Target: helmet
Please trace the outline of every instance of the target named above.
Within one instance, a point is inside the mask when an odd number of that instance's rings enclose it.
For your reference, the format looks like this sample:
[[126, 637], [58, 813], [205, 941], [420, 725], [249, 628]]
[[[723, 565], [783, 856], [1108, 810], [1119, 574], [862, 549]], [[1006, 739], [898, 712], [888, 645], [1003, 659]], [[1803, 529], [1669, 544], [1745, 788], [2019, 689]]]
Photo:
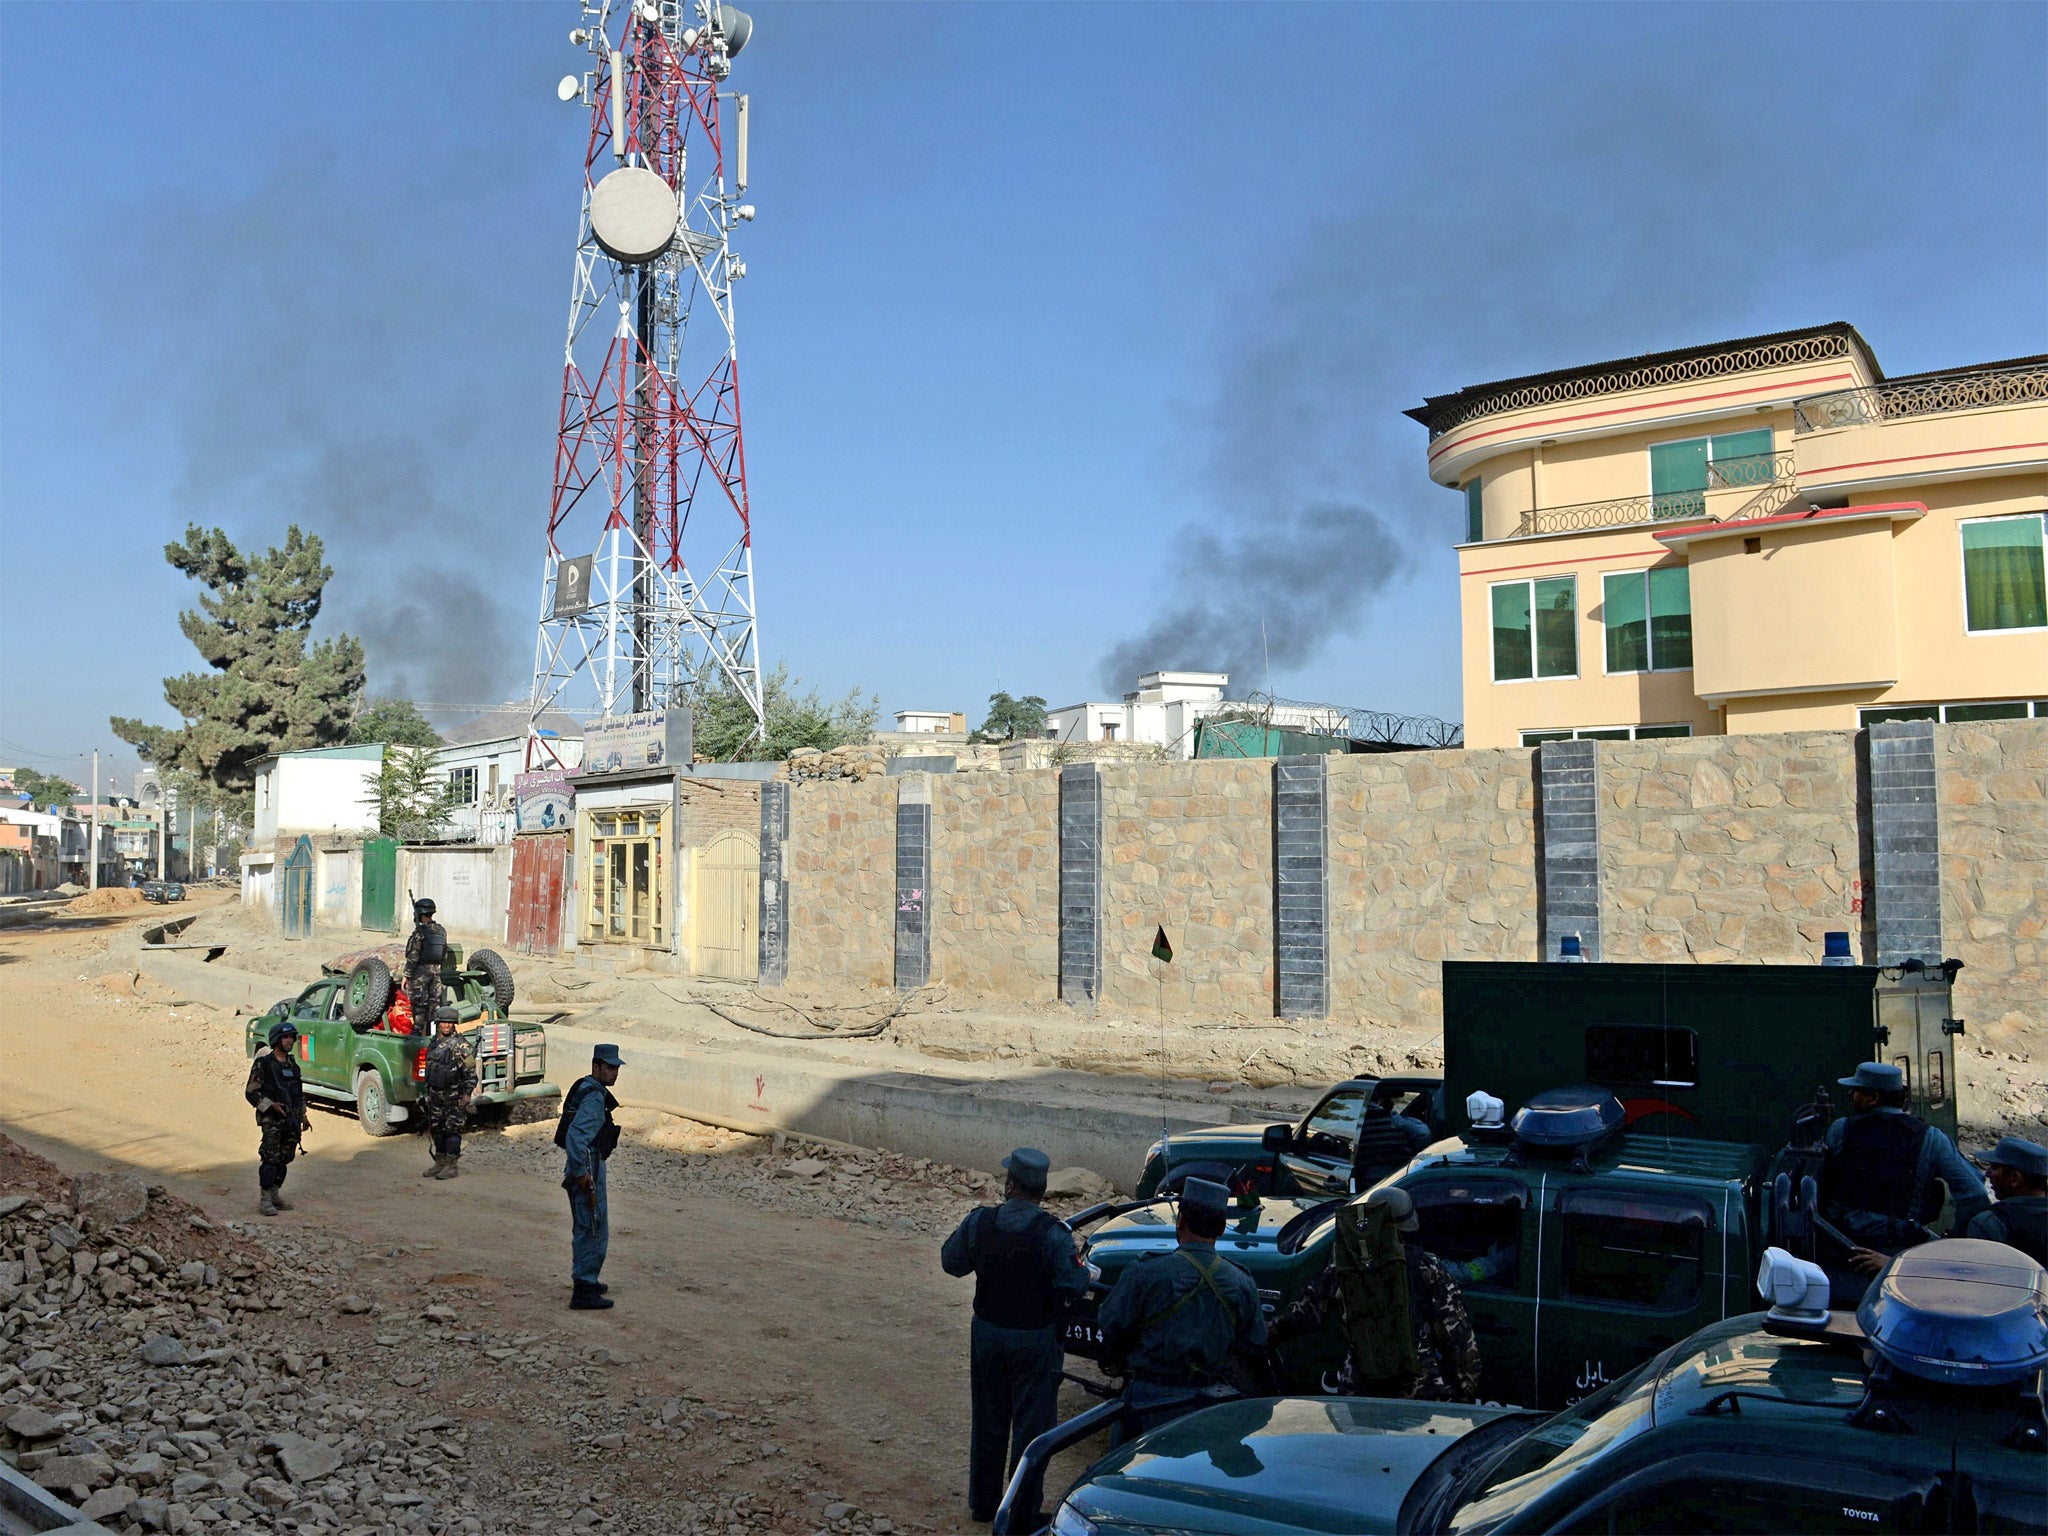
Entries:
[[416, 921], [431, 919], [437, 910], [435, 902], [430, 898], [418, 898], [413, 901], [413, 913]]
[[283, 1019], [272, 1025], [268, 1033], [268, 1042], [273, 1047], [286, 1039], [296, 1039], [299, 1033], [294, 1023], [287, 1019]]

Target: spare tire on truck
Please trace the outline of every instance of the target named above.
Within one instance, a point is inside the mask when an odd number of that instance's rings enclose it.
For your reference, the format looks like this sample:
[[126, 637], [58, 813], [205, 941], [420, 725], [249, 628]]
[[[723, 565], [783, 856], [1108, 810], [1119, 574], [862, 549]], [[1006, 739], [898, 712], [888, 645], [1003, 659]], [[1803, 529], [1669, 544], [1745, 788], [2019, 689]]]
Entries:
[[470, 957], [467, 968], [483, 973], [499, 1009], [509, 1012], [515, 996], [515, 985], [511, 970], [506, 961], [494, 951], [478, 950]]
[[348, 973], [343, 986], [343, 1014], [351, 1025], [366, 1026], [376, 1023], [389, 1007], [392, 998], [393, 984], [389, 969], [381, 959], [371, 955], [357, 962]]

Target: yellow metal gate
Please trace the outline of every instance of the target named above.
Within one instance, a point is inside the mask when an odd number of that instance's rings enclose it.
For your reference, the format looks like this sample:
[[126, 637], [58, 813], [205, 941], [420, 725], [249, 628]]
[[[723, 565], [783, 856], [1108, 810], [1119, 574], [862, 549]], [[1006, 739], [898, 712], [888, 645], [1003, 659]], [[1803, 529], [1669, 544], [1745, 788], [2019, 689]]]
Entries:
[[757, 975], [758, 951], [759, 848], [757, 836], [735, 828], [718, 832], [708, 844], [697, 850], [693, 859], [691, 919], [693, 971], [698, 974], [750, 980]]

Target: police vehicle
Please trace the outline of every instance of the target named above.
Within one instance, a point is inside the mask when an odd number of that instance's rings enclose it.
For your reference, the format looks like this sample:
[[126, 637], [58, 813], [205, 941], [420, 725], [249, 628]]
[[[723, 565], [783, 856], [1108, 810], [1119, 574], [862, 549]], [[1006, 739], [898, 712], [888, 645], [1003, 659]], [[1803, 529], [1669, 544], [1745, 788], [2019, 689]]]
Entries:
[[[1049, 1528], [1058, 1536], [1124, 1536], [1160, 1532], [1279, 1536], [1284, 1533], [1735, 1532], [2039, 1532], [2048, 1528], [2048, 1416], [2042, 1394], [2048, 1355], [2048, 1271], [2006, 1245], [1952, 1239], [1909, 1250], [1894, 1261], [1854, 1314], [1829, 1311], [1826, 1275], [1781, 1250], [1769, 1250], [1755, 1280], [1772, 1308], [1728, 1319], [1681, 1340], [1553, 1415], [1493, 1407], [1352, 1398], [1245, 1398], [1194, 1411], [1128, 1443], [1089, 1468], [1061, 1502]], [[1034, 1441], [1020, 1475], [1102, 1427], [1119, 1406], [1107, 1403]], [[998, 1534], [1028, 1528], [1007, 1502], [994, 1525]]]
[[[1826, 1089], [1858, 1062], [1877, 1056], [1906, 1068], [1915, 1114], [1954, 1135], [1952, 969], [1796, 966], [1537, 965], [1451, 962], [1443, 966], [1446, 1092], [1454, 1131], [1390, 1177], [1415, 1199], [1420, 1244], [1452, 1267], [1483, 1352], [1482, 1398], [1534, 1408], [1559, 1408], [1592, 1393], [1695, 1330], [1753, 1308], [1750, 1279], [1766, 1244], [1779, 1241], [1811, 1258], [1817, 1237], [1801, 1188], [1832, 1112]], [[1217, 1250], [1252, 1275], [1269, 1316], [1284, 1310], [1330, 1261], [1338, 1198], [1274, 1193], [1270, 1164], [1246, 1163], [1232, 1171], [1239, 1201]], [[1100, 1352], [1095, 1310], [1130, 1262], [1173, 1245], [1176, 1214], [1171, 1173], [1153, 1198], [1094, 1206], [1071, 1220], [1098, 1279], [1062, 1320], [1067, 1352], [1092, 1361]], [[1292, 1391], [1324, 1390], [1343, 1349], [1334, 1333], [1290, 1341], [1277, 1352], [1281, 1378]], [[1503, 1104], [1498, 1124], [1474, 1124], [1475, 1095]]]

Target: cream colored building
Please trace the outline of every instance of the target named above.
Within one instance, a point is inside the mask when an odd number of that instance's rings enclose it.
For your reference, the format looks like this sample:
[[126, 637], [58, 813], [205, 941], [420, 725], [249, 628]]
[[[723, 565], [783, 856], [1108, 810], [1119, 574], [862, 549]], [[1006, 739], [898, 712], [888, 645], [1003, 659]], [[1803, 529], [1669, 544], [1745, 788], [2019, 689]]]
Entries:
[[2048, 717], [2048, 582], [2044, 582], [2044, 519], [2048, 519], [2048, 356], [1887, 379], [1855, 328], [1840, 323], [1466, 387], [1408, 412], [1428, 428], [1430, 477], [1465, 496], [1465, 540], [1459, 545], [1466, 743], [1474, 747], [1512, 746], [1575, 735], [1608, 738], [1857, 727], [1882, 719]]

